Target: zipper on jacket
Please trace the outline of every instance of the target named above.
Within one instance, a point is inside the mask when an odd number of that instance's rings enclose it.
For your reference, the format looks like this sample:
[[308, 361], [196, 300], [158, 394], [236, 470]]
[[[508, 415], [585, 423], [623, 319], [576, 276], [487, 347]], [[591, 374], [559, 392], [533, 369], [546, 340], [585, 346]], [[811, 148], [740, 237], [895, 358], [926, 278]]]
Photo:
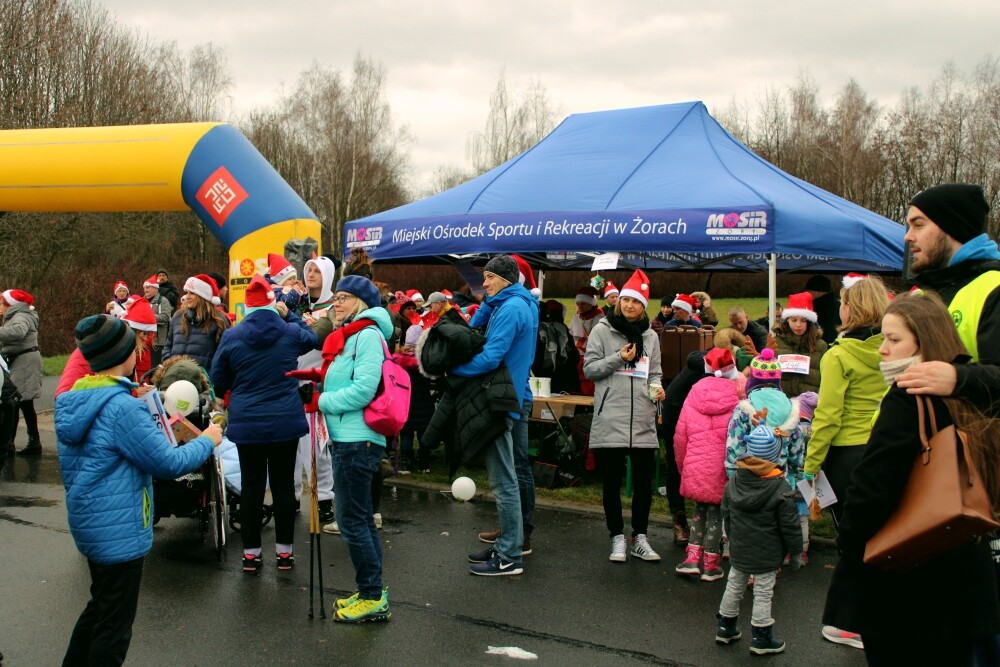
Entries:
[[606, 388], [604, 393], [602, 396], [600, 407], [597, 413], [599, 417], [603, 411], [603, 408], [606, 402], [607, 395], [610, 390], [610, 386]]

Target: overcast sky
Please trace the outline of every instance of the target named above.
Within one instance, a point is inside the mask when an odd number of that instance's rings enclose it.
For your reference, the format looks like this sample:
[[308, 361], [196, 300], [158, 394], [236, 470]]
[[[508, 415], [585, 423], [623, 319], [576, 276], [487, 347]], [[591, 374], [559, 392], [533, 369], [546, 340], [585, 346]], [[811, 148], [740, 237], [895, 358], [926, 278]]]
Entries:
[[643, 0], [506, 0], [499, 2], [436, 0], [197, 0], [98, 0], [122, 21], [158, 41], [176, 40], [183, 50], [209, 41], [227, 50], [234, 82], [234, 108], [238, 114], [270, 103], [293, 86], [300, 73], [315, 61], [348, 74], [357, 53], [384, 64], [388, 75], [388, 96], [397, 125], [405, 125], [414, 139], [411, 152], [413, 191], [424, 190], [437, 166], [468, 167], [464, 148], [470, 132], [483, 129], [492, 92], [503, 67], [510, 87], [523, 91], [532, 79], [540, 82], [562, 114], [702, 99], [711, 111], [725, 108], [731, 100], [753, 102], [769, 87], [787, 88], [805, 70], [817, 83], [827, 101], [852, 77], [883, 106], [893, 106], [904, 87], [924, 87], [950, 61], [967, 74], [987, 56], [996, 55], [1000, 13], [998, 0], [943, 2], [939, 0], [744, 1], [686, 2]]

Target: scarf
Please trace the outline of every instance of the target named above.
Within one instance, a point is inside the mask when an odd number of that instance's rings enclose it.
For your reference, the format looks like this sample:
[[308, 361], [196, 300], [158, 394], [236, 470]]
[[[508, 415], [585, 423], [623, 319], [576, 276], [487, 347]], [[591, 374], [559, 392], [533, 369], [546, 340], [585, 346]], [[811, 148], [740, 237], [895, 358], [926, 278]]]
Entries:
[[612, 312], [605, 317], [609, 324], [616, 330], [626, 337], [628, 343], [635, 346], [636, 353], [632, 361], [625, 363], [627, 368], [634, 368], [637, 360], [645, 356], [645, 351], [643, 347], [642, 336], [645, 331], [651, 326], [647, 317], [644, 313], [642, 318], [636, 321], [630, 321], [622, 315]]
[[895, 382], [896, 378], [907, 370], [912, 366], [923, 361], [920, 354], [905, 358], [891, 361], [880, 361], [879, 366], [887, 384], [891, 386]]

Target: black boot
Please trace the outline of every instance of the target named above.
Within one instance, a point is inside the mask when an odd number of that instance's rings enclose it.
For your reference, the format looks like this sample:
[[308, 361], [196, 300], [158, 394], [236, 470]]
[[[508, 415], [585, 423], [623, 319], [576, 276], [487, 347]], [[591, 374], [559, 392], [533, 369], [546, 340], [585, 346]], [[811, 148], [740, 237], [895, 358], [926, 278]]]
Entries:
[[750, 649], [751, 653], [759, 655], [763, 655], [783, 652], [785, 647], [784, 642], [778, 639], [773, 636], [773, 625], [765, 627], [760, 627], [752, 626], [752, 637]]
[[26, 447], [18, 451], [17, 454], [21, 456], [34, 457], [41, 456], [42, 450], [40, 442], [37, 437], [29, 437]]
[[726, 644], [740, 639], [742, 635], [738, 625], [738, 617], [726, 617], [717, 613], [718, 624], [715, 642], [721, 644]]
[[319, 516], [320, 522], [325, 524], [334, 521], [335, 517], [332, 500], [318, 500]]

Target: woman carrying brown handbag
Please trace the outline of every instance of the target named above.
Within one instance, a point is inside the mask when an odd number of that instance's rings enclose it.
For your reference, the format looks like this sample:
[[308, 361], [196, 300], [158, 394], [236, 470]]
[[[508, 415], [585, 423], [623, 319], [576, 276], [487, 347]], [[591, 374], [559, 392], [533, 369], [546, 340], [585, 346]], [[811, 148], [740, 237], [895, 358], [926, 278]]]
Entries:
[[[895, 379], [913, 364], [923, 361], [952, 362], [966, 353], [944, 304], [935, 295], [918, 293], [897, 298], [889, 307], [882, 322], [881, 368], [889, 388], [881, 403], [864, 456], [854, 469], [846, 494], [837, 543], [840, 558], [829, 589], [822, 621], [844, 630], [861, 633], [868, 665], [972, 665], [974, 644], [1000, 632], [1000, 605], [997, 598], [996, 576], [986, 541], [977, 538], [906, 572], [890, 572], [863, 563], [866, 544], [896, 511], [922, 446], [919, 431], [917, 398], [895, 384]], [[993, 503], [1000, 499], [1000, 476], [997, 471], [999, 421], [976, 412], [969, 404], [950, 398], [928, 397], [939, 430], [953, 424], [967, 432], [973, 463]]]

